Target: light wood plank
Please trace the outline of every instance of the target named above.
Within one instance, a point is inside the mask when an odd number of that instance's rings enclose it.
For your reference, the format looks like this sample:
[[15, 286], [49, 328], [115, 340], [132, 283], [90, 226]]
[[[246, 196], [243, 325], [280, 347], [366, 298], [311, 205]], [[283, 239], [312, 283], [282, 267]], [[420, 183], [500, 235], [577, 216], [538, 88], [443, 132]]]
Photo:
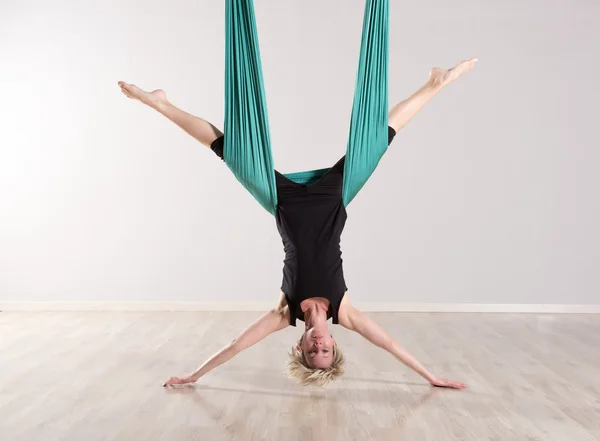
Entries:
[[188, 388], [166, 390], [160, 386], [167, 377], [188, 372], [232, 338], [259, 314], [252, 312], [0, 312], [0, 439], [13, 441], [62, 440], [292, 440], [501, 440], [588, 441], [600, 439], [600, 317], [592, 315], [373, 313], [373, 317], [435, 373], [468, 383], [470, 389], [458, 391], [431, 388], [389, 355], [338, 326], [331, 329], [348, 359], [344, 378], [325, 388], [303, 388], [294, 384], [283, 375], [287, 350], [300, 335], [301, 329], [287, 329], [266, 339]]

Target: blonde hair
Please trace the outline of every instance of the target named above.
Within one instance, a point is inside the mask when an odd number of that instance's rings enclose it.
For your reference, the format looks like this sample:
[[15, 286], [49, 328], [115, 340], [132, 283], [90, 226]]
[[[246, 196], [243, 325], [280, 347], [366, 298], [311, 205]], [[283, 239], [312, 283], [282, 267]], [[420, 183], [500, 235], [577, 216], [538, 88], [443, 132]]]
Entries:
[[344, 372], [344, 354], [334, 342], [333, 353], [333, 360], [331, 364], [328, 368], [313, 368], [309, 366], [303, 353], [298, 347], [302, 341], [302, 337], [296, 346], [292, 346], [287, 364], [287, 373], [289, 377], [295, 380], [300, 384], [305, 385], [311, 385], [324, 386], [334, 380], [342, 376]]

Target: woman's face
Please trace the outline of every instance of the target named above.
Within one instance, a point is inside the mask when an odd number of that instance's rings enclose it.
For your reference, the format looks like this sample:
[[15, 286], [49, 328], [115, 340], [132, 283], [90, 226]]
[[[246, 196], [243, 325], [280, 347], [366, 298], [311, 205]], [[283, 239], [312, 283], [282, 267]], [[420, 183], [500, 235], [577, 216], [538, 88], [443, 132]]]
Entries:
[[333, 359], [333, 350], [335, 341], [331, 334], [325, 330], [320, 330], [315, 328], [311, 328], [305, 333], [299, 345], [303, 353], [307, 363], [312, 368], [326, 368], [332, 365]]

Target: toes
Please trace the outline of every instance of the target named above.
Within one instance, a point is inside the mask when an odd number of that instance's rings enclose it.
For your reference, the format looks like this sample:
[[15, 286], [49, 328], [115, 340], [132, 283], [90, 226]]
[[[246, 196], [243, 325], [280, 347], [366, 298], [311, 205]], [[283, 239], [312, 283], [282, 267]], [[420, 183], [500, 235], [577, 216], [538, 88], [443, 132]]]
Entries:
[[135, 90], [136, 86], [132, 84], [129, 84], [124, 82], [120, 82], [119, 84], [122, 89], [127, 91], [130, 93], [131, 93]]
[[477, 63], [478, 59], [479, 58], [472, 58], [472, 59], [464, 61], [462, 64], [464, 64], [468, 66], [468, 68], [471, 68]]
[[122, 93], [128, 97], [129, 98], [134, 98], [135, 94], [135, 85], [129, 84], [122, 81], [119, 81], [118, 83], [121, 89]]

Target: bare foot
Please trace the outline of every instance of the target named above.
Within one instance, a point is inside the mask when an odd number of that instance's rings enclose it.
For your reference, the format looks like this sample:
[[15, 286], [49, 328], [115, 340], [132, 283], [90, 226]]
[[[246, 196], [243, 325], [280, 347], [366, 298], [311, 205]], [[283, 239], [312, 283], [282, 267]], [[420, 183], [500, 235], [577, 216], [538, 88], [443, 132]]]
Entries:
[[459, 78], [459, 77], [473, 68], [478, 60], [477, 58], [474, 58], [470, 60], [465, 60], [461, 62], [452, 68], [449, 69], [433, 68], [430, 73], [430, 81], [435, 84], [441, 86], [445, 86]]
[[151, 92], [147, 92], [132, 84], [129, 84], [122, 81], [117, 82], [121, 88], [122, 92], [129, 98], [138, 100], [143, 103], [148, 105], [151, 107], [156, 108], [160, 105], [168, 102], [166, 95], [164, 91], [159, 89]]

